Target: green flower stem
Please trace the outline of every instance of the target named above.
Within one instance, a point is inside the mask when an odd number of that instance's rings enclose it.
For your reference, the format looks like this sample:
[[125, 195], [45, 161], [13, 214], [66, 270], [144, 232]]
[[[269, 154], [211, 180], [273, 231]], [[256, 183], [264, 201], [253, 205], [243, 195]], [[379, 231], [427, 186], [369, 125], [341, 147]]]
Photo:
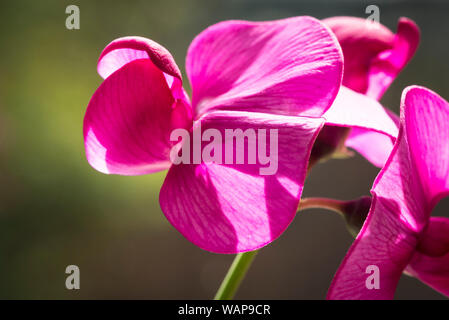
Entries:
[[[237, 254], [223, 281], [214, 298], [216, 300], [232, 300], [246, 274], [252, 262], [258, 251], [257, 250], [249, 252]], [[302, 210], [313, 208], [323, 208], [334, 211], [344, 216], [343, 209], [346, 202], [332, 199], [322, 198], [305, 198], [301, 200], [298, 208], [298, 212]]]
[[247, 272], [252, 262], [258, 251], [253, 251], [242, 253], [237, 254], [221, 285], [216, 294], [213, 300], [231, 300], [234, 296]]

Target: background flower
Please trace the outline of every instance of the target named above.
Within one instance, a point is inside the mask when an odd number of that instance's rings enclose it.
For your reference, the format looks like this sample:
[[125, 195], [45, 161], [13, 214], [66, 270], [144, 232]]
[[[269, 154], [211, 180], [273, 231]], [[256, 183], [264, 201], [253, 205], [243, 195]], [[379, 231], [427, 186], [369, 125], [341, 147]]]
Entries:
[[[408, 272], [419, 278], [444, 294], [449, 295], [449, 219], [441, 217], [430, 218], [432, 209], [449, 191], [449, 130], [447, 126], [449, 122], [449, 103], [433, 92], [424, 87], [407, 87], [403, 94], [401, 105], [401, 129], [393, 150], [385, 166], [381, 171], [375, 181], [372, 190], [373, 198], [370, 211], [361, 230], [336, 274], [328, 293], [329, 299], [392, 299], [401, 274], [407, 268]], [[376, 266], [379, 270], [380, 287], [372, 290], [366, 286], [367, 275], [365, 271], [368, 266]]]
[[399, 18], [397, 33], [393, 34], [390, 30], [381, 24], [357, 17], [342, 17], [330, 17], [323, 20], [334, 32], [342, 48], [345, 62], [343, 81], [343, 86], [333, 106], [328, 110], [324, 116], [327, 120], [327, 124], [318, 138], [317, 143], [312, 153], [313, 157], [317, 157], [328, 149], [345, 154], [344, 145], [356, 150], [376, 166], [382, 167], [389, 155], [398, 132], [399, 119], [393, 112], [384, 108], [377, 102], [399, 73], [403, 69], [413, 56], [418, 46], [420, 35], [418, 27], [412, 20], [405, 18]]

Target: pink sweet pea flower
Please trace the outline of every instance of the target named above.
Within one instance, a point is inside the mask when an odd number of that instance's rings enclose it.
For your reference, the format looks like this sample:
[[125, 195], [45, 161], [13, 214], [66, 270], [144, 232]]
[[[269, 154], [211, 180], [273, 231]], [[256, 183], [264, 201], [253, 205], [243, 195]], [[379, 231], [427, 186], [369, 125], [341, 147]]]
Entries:
[[[138, 175], [169, 169], [159, 195], [161, 209], [171, 224], [189, 240], [203, 249], [219, 253], [234, 253], [255, 250], [271, 242], [283, 232], [294, 218], [303, 187], [310, 151], [317, 135], [325, 121], [322, 116], [334, 101], [341, 83], [343, 59], [340, 47], [335, 37], [323, 23], [309, 16], [268, 22], [227, 21], [209, 27], [194, 39], [187, 53], [186, 67], [193, 93], [191, 103], [183, 89], [181, 73], [172, 56], [165, 48], [150, 40], [138, 37], [121, 38], [110, 43], [101, 54], [98, 64], [98, 72], [105, 79], [93, 96], [88, 106], [84, 121], [84, 135], [87, 160], [94, 169], [107, 174]], [[199, 127], [203, 130], [210, 128], [222, 133], [227, 129], [278, 129], [278, 169], [274, 175], [260, 175], [261, 164], [228, 164], [208, 163], [171, 165], [170, 152], [177, 143], [171, 141], [170, 136], [174, 129], [183, 128], [192, 131]]]
[[[373, 199], [370, 210], [362, 228], [336, 274], [329, 290], [328, 299], [392, 299], [399, 279], [403, 271], [416, 277], [438, 291], [449, 297], [449, 219], [442, 217], [430, 217], [432, 209], [440, 200], [449, 194], [449, 103], [435, 93], [423, 87], [414, 86], [404, 89], [401, 106], [400, 132], [391, 154], [375, 181], [372, 190]], [[367, 269], [378, 268], [378, 288], [369, 289], [366, 283], [368, 275]]]
[[[324, 115], [327, 121], [321, 135], [337, 137], [339, 134], [344, 139], [348, 134], [345, 145], [356, 150], [375, 166], [382, 167], [391, 152], [393, 145], [398, 133], [399, 119], [394, 113], [384, 108], [377, 102], [395, 78], [410, 60], [416, 51], [419, 41], [419, 30], [415, 23], [405, 17], [399, 20], [397, 33], [393, 34], [389, 29], [382, 25], [365, 19], [353, 17], [334, 17], [323, 20], [337, 36], [344, 55], [344, 67], [343, 86], [333, 106]], [[349, 132], [345, 132], [336, 126], [352, 128]]]

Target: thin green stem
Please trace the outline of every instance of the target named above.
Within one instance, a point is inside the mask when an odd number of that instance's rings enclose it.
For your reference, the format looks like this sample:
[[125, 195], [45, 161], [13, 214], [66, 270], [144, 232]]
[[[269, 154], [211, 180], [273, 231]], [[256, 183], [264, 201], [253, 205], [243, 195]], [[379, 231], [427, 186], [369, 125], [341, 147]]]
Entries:
[[223, 281], [214, 298], [216, 300], [231, 300], [234, 296], [247, 272], [252, 262], [258, 251], [251, 251], [249, 252], [241, 253], [237, 254]]
[[345, 202], [343, 201], [333, 199], [325, 198], [303, 198], [300, 202], [298, 209], [298, 212], [306, 209], [319, 208], [323, 208], [342, 214], [342, 206], [343, 206]]
[[344, 218], [348, 230], [352, 236], [356, 237], [361, 229], [370, 209], [371, 203], [371, 197], [364, 196], [357, 199], [348, 201], [343, 201], [325, 198], [307, 198], [301, 199], [300, 204], [298, 208], [298, 212], [306, 209], [317, 208], [324, 208], [335, 212]]

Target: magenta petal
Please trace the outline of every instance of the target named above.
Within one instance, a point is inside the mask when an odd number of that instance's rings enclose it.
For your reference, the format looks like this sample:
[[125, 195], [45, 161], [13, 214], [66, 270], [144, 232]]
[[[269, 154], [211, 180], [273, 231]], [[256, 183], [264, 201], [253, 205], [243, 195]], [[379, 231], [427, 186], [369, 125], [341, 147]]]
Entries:
[[[255, 129], [266, 129], [269, 138], [269, 129], [278, 129], [278, 169], [274, 175], [261, 175], [259, 169], [264, 166], [258, 161], [254, 164], [224, 164], [210, 163], [173, 165], [170, 169], [160, 192], [160, 203], [162, 210], [172, 225], [194, 244], [206, 250], [218, 253], [236, 253], [258, 249], [276, 239], [287, 227], [295, 216], [304, 183], [309, 155], [314, 141], [325, 120], [317, 118], [293, 117], [270, 115], [255, 113], [224, 111], [210, 112], [195, 123], [194, 129], [201, 123], [201, 130], [216, 129], [225, 138], [225, 129]], [[271, 143], [266, 147], [269, 151]], [[237, 150], [233, 147], [234, 155]]]
[[449, 219], [444, 217], [431, 217], [429, 223], [421, 236], [419, 246], [418, 244], [417, 250], [422, 253], [428, 256], [442, 256], [449, 253]]
[[[430, 211], [433, 205], [444, 196], [448, 194], [449, 150], [449, 135], [446, 125], [449, 121], [449, 104], [436, 94], [425, 88], [413, 86], [404, 90], [401, 103], [401, 128], [394, 148], [385, 166], [379, 174], [372, 189], [373, 199], [371, 208], [363, 227], [340, 267], [329, 290], [329, 298], [334, 299], [389, 299], [393, 298], [394, 292], [401, 273], [413, 257], [411, 267], [420, 278], [441, 290], [446, 290], [447, 278], [431, 277], [426, 271], [440, 268], [438, 255], [443, 254], [448, 247], [447, 237], [442, 241], [442, 233], [447, 235], [446, 224], [437, 228], [432, 224], [428, 226]], [[380, 271], [380, 289], [367, 290], [363, 281], [367, 277], [362, 271], [368, 265], [376, 265]], [[434, 245], [435, 241], [433, 237], [439, 238], [438, 245]]]
[[113, 73], [128, 63], [140, 59], [147, 59], [163, 72], [168, 85], [171, 89], [175, 98], [184, 101], [184, 103], [189, 104], [189, 99], [182, 87], [182, 78], [181, 73], [174, 59], [168, 50], [159, 44], [149, 39], [141, 37], [124, 37], [115, 40], [108, 44], [99, 57], [97, 68], [98, 73], [105, 79]]
[[404, 90], [404, 96], [403, 100], [405, 111], [407, 127], [407, 134], [411, 152], [422, 183], [430, 201], [434, 204], [440, 200], [441, 196], [449, 191], [449, 132], [448, 128], [449, 120], [449, 103], [435, 93], [428, 89], [422, 87], [412, 86]]
[[168, 75], [175, 77], [181, 80], [181, 74], [179, 69], [172, 56], [167, 49], [152, 40], [141, 37], [123, 37], [113, 41], [105, 47], [99, 58], [97, 69], [99, 74], [105, 79], [114, 72], [126, 64], [138, 59], [149, 59], [163, 72]]
[[374, 131], [355, 127], [351, 131], [345, 142], [346, 146], [355, 150], [375, 166], [381, 168], [385, 163], [392, 151], [394, 144], [394, 140], [388, 135]]
[[364, 94], [367, 92], [369, 83], [369, 74], [372, 61], [380, 53], [393, 47], [394, 35], [388, 28], [380, 24], [375, 24], [366, 19], [354, 17], [339, 16], [325, 19], [322, 21], [328, 25], [335, 34], [342, 48], [344, 57], [344, 69], [343, 84], [351, 89]]
[[343, 51], [345, 61], [343, 83], [346, 86], [356, 91], [367, 95], [377, 100], [379, 100], [385, 91], [397, 75], [405, 66], [414, 54], [419, 42], [419, 30], [414, 22], [406, 18], [401, 18], [398, 23], [398, 29], [396, 35], [383, 25], [374, 23], [366, 19], [351, 17], [334, 17], [323, 20], [332, 30], [336, 35], [339, 41]]
[[[449, 120], [449, 103], [432, 91], [423, 87], [413, 86], [405, 89], [402, 98], [403, 117], [406, 124], [406, 130], [409, 148], [415, 171], [419, 177], [415, 178], [422, 184], [422, 194], [426, 199], [422, 202], [427, 206], [429, 214], [432, 207], [442, 198], [449, 194], [449, 134], [447, 127]], [[449, 297], [449, 219], [441, 217], [432, 217], [427, 227], [420, 235], [420, 240], [413, 258], [406, 271]], [[411, 193], [409, 197], [416, 197], [417, 193]]]
[[399, 20], [397, 33], [394, 40], [392, 49], [383, 52], [374, 59], [371, 66], [369, 74], [369, 86], [366, 94], [379, 100], [383, 94], [399, 73], [412, 58], [418, 46], [420, 37], [420, 32], [418, 26], [411, 20], [406, 18], [402, 18]]
[[[419, 279], [433, 288], [449, 297], [449, 219], [442, 217], [433, 217], [430, 219], [429, 230], [424, 236], [424, 240], [426, 248], [420, 248], [420, 251], [416, 251], [409, 265], [406, 270], [408, 273]], [[436, 249], [440, 252], [437, 254]], [[422, 251], [428, 251], [425, 253]]]
[[148, 60], [135, 60], [111, 75], [100, 85], [89, 103], [84, 120], [84, 136], [87, 159], [91, 166], [100, 172], [127, 175], [147, 174], [170, 167], [169, 154], [172, 143], [168, 140], [172, 129], [181, 123], [185, 125], [189, 122], [184, 119], [188, 116], [189, 107], [181, 103], [176, 103], [161, 71]]
[[228, 21], [219, 23], [208, 28], [195, 38], [188, 51], [186, 66], [187, 73], [192, 85], [193, 94], [192, 103], [196, 117], [213, 108], [287, 115], [320, 116], [326, 111], [336, 96], [342, 78], [342, 53], [337, 41], [328, 28], [318, 20], [308, 17], [298, 17], [289, 19], [267, 22]]
[[[370, 211], [362, 229], [354, 242], [336, 274], [330, 287], [328, 295], [328, 299], [392, 299], [398, 282], [401, 275], [411, 258], [418, 242], [418, 236], [425, 226], [428, 218], [426, 201], [418, 179], [409, 160], [409, 153], [406, 138], [402, 130], [390, 157], [378, 176], [372, 189], [373, 199]], [[366, 283], [368, 275], [366, 271], [369, 266], [375, 266], [379, 269], [380, 283], [380, 289], [368, 289]]]
[[326, 124], [353, 128], [346, 141], [346, 146], [350, 147], [356, 150], [376, 166], [381, 167], [383, 166], [390, 154], [398, 133], [399, 118], [390, 111], [386, 109], [377, 101], [364, 95], [342, 86], [333, 104], [326, 112], [323, 116], [326, 120]]
[[362, 94], [356, 92], [346, 87], [342, 86], [333, 104], [326, 112], [323, 116], [326, 120], [326, 124], [348, 127], [358, 127], [382, 133], [396, 139], [399, 129], [398, 130], [399, 121], [398, 116], [395, 117], [377, 101]]

